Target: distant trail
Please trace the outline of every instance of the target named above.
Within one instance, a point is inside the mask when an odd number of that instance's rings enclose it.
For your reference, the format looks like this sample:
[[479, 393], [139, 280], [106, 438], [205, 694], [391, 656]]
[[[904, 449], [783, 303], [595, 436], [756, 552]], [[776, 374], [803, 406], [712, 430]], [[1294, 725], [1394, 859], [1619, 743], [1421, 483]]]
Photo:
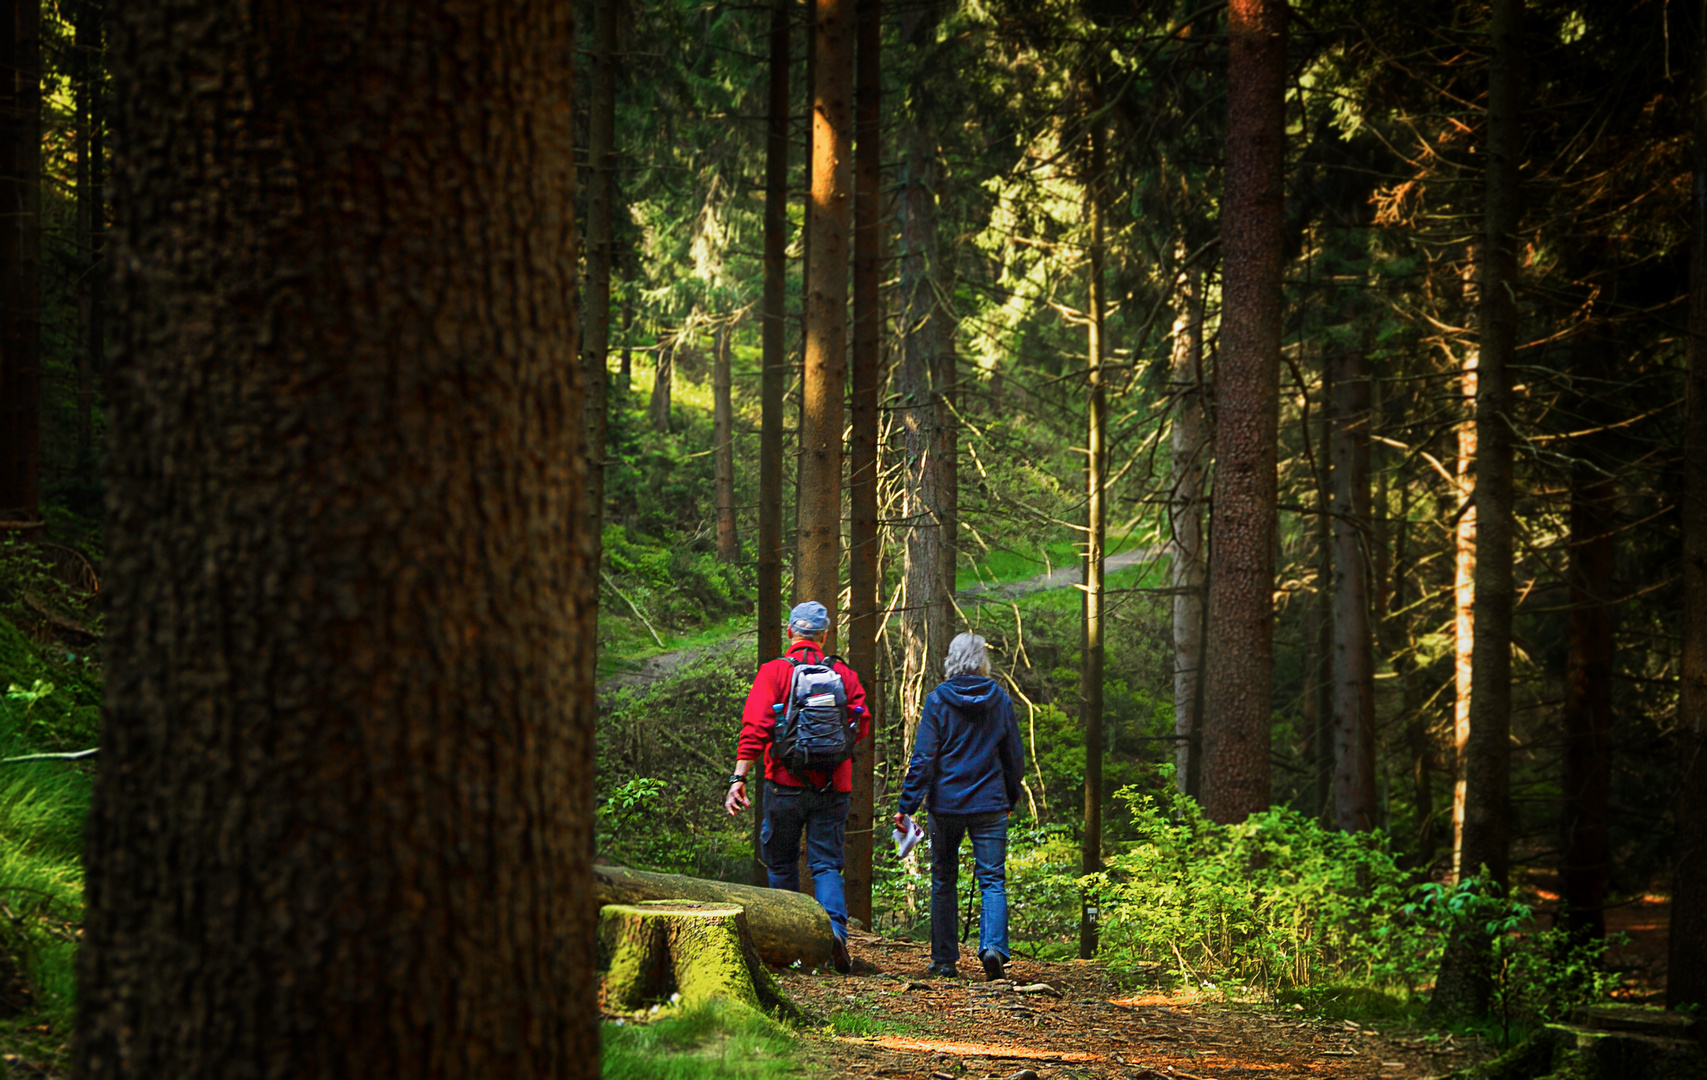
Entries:
[[[751, 631], [744, 631], [726, 640], [705, 645], [659, 653], [639, 661], [633, 669], [608, 677], [598, 684], [598, 693], [603, 695], [624, 687], [644, 687], [667, 676], [682, 666], [736, 650]], [[973, 602], [1007, 601], [1037, 592], [1076, 586], [1081, 582], [1082, 568], [1078, 563], [1072, 563], [1030, 578], [1004, 583], [978, 584], [956, 591], [957, 598]], [[1108, 556], [1105, 561], [1105, 572], [1110, 574], [1142, 562], [1149, 561], [1166, 552], [1166, 546], [1126, 550]]]

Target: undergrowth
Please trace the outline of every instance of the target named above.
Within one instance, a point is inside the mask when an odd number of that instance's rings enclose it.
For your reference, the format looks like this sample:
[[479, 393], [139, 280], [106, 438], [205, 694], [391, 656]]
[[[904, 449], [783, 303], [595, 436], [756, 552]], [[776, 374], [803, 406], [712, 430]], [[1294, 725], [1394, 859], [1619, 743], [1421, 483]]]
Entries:
[[795, 1038], [783, 1025], [751, 1009], [714, 1001], [671, 1014], [663, 1013], [650, 1022], [606, 1022], [602, 1028], [601, 1076], [606, 1080], [765, 1080], [806, 1075], [796, 1058]]

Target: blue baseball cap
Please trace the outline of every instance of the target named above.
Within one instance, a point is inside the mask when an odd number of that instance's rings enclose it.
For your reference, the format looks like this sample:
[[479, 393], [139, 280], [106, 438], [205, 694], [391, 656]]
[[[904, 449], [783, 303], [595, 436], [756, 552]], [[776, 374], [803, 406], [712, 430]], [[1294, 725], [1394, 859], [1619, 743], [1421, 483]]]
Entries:
[[828, 612], [824, 605], [816, 601], [806, 601], [796, 605], [791, 611], [788, 624], [790, 629], [798, 633], [815, 634], [824, 632], [828, 625]]

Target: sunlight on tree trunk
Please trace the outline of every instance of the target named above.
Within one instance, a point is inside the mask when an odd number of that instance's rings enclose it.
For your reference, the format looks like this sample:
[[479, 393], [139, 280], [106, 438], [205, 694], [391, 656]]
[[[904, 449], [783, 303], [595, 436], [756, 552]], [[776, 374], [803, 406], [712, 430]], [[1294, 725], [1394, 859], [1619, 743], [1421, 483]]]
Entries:
[[[1465, 341], [1461, 378], [1462, 407], [1466, 417], [1457, 426], [1456, 477], [1462, 502], [1454, 537], [1454, 734], [1453, 843], [1452, 877], [1455, 882], [1466, 876], [1462, 858], [1473, 661], [1477, 510], [1472, 500], [1477, 448], [1476, 421], [1473, 412], [1477, 394], [1478, 349], [1473, 338]], [[1462, 277], [1468, 308], [1475, 310], [1475, 248], [1471, 249]]]
[[1170, 392], [1174, 400], [1171, 446], [1171, 489], [1169, 520], [1173, 559], [1171, 569], [1174, 664], [1175, 761], [1177, 790], [1194, 798], [1199, 797], [1199, 755], [1196, 744], [1201, 713], [1205, 572], [1202, 505], [1208, 450], [1203, 353], [1204, 298], [1201, 270], [1190, 265], [1181, 276], [1172, 338]]

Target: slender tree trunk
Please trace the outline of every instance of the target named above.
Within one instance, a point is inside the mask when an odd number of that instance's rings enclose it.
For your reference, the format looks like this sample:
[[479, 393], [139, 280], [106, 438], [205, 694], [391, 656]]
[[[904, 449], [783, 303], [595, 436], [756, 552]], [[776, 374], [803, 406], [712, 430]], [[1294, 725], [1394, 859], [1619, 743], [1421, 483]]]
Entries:
[[1564, 829], [1561, 876], [1566, 926], [1576, 939], [1605, 938], [1605, 904], [1610, 857], [1607, 829], [1611, 776], [1612, 679], [1614, 639], [1612, 596], [1614, 558], [1613, 483], [1603, 474], [1582, 463], [1573, 471], [1570, 518], [1570, 552], [1567, 576], [1571, 604], [1568, 683], [1564, 714]]
[[1207, 618], [1212, 626], [1207, 657], [1204, 756], [1205, 809], [1210, 819], [1230, 824], [1268, 806], [1273, 657], [1273, 605], [1280, 338], [1287, 25], [1286, 0], [1231, 0], [1228, 11], [1230, 46], [1224, 194], [1222, 209], [1224, 280], [1215, 428], [1215, 484], [1211, 517], [1211, 562]]
[[757, 594], [758, 654], [760, 664], [782, 653], [783, 466], [784, 398], [787, 376], [786, 335], [786, 251], [788, 239], [787, 196], [789, 93], [789, 0], [772, 0], [769, 35], [769, 98], [765, 164], [764, 279], [761, 322], [761, 431], [760, 436]]
[[74, 149], [76, 160], [76, 265], [78, 269], [78, 347], [76, 353], [76, 434], [78, 470], [85, 473], [92, 468], [94, 444], [94, 408], [97, 355], [92, 347], [99, 321], [97, 310], [100, 273], [96, 267], [96, 220], [102, 214], [98, 164], [92, 159], [96, 140], [92, 129], [99, 116], [95, 100], [98, 93], [99, 11], [89, 0], [80, 0], [70, 8], [74, 26], [71, 68], [75, 106]]
[[[1469, 737], [1465, 746], [1461, 870], [1504, 887], [1509, 869], [1510, 688], [1513, 605], [1513, 468], [1510, 366], [1516, 346], [1517, 315], [1514, 296], [1517, 280], [1514, 232], [1518, 221], [1518, 156], [1521, 151], [1520, 110], [1520, 37], [1522, 0], [1493, 0], [1486, 145], [1484, 227], [1479, 254], [1479, 354], [1476, 420], [1478, 446], [1474, 499], [1478, 513]], [[1491, 991], [1487, 969], [1489, 942], [1481, 933], [1465, 933], [1447, 951], [1430, 1008], [1437, 1017], [1467, 1017], [1485, 1014]]]
[[621, 305], [623, 338], [619, 364], [618, 380], [619, 392], [619, 408], [627, 408], [627, 399], [632, 383], [632, 333], [634, 317], [633, 298], [625, 296]]
[[681, 342], [683, 333], [662, 337], [657, 346], [654, 383], [649, 402], [649, 413], [653, 432], [666, 435], [670, 429], [670, 410], [672, 389], [674, 354]]
[[1683, 449], [1684, 462], [1682, 591], [1683, 597], [1678, 744], [1679, 786], [1675, 807], [1676, 849], [1672, 886], [1667, 1006], [1707, 1005], [1707, 3], [1697, 6], [1702, 36], [1696, 42], [1693, 131], [1694, 196], [1689, 290], [1687, 399]]
[[1331, 361], [1335, 365], [1332, 443], [1334, 571], [1333, 616], [1333, 721], [1335, 738], [1334, 823], [1342, 831], [1371, 831], [1376, 825], [1374, 690], [1367, 548], [1370, 517], [1370, 379], [1367, 356], [1359, 342], [1337, 349]]
[[[1466, 798], [1467, 756], [1471, 728], [1470, 709], [1473, 663], [1477, 509], [1472, 497], [1477, 453], [1477, 429], [1473, 409], [1478, 397], [1478, 346], [1467, 341], [1461, 377], [1462, 406], [1466, 418], [1458, 425], [1456, 473], [1462, 504], [1455, 529], [1454, 566], [1454, 764], [1452, 877], [1455, 882], [1467, 876], [1462, 857]], [[1464, 271], [1465, 294], [1473, 309], [1476, 290], [1474, 265], [1478, 260], [1473, 251]]]
[[1307, 712], [1313, 737], [1315, 798], [1314, 806], [1316, 818], [1324, 824], [1332, 822], [1334, 807], [1334, 765], [1335, 759], [1333, 713], [1334, 688], [1333, 665], [1334, 625], [1333, 583], [1334, 565], [1332, 514], [1332, 468], [1334, 368], [1329, 356], [1322, 356], [1322, 388], [1320, 398], [1316, 479], [1318, 512], [1315, 525], [1318, 560], [1314, 618], [1314, 642], [1309, 683], [1306, 688]]
[[898, 197], [900, 246], [899, 265], [902, 353], [894, 385], [904, 407], [901, 416], [906, 493], [905, 602], [902, 619], [903, 657], [901, 700], [904, 728], [903, 758], [908, 757], [925, 695], [941, 676], [951, 629], [951, 529], [953, 521], [952, 443], [943, 377], [952, 371], [953, 315], [941, 298], [948, 286], [936, 195], [939, 172], [935, 140], [924, 116], [910, 117]]
[[883, 695], [877, 685], [877, 635], [881, 606], [879, 598], [878, 453], [882, 369], [881, 252], [881, 66], [881, 0], [857, 0], [856, 11], [857, 34], [854, 265], [854, 297], [850, 457], [850, 604], [848, 660], [865, 681], [874, 737], [860, 744], [855, 757], [853, 789], [847, 826], [847, 898], [850, 914], [870, 926], [874, 828], [873, 766]]
[[736, 521], [736, 506], [734, 486], [734, 437], [732, 407], [732, 385], [730, 353], [733, 321], [725, 321], [716, 329], [713, 362], [714, 418], [714, 473], [718, 558], [726, 563], [736, 563], [740, 555]]
[[602, 556], [602, 525], [605, 515], [605, 480], [608, 437], [608, 358], [610, 341], [614, 203], [616, 20], [617, 0], [593, 0], [588, 122], [586, 281], [582, 292], [581, 357], [586, 416], [584, 426], [587, 443], [588, 474], [585, 511], [594, 528], [596, 558]]
[[[1085, 787], [1082, 874], [1089, 875], [1101, 871], [1102, 834], [1104, 611], [1107, 403], [1103, 378], [1105, 301], [1102, 190], [1104, 179], [1105, 136], [1103, 121], [1094, 118], [1100, 111], [1100, 92], [1093, 92], [1088, 175], [1085, 190], [1090, 229], [1088, 298], [1087, 403], [1087, 538], [1083, 577], [1083, 654], [1081, 668], [1081, 713], [1085, 742]], [[1079, 953], [1081, 960], [1094, 958], [1098, 936], [1096, 912], [1088, 895], [1082, 901]]]
[[0, 0], [0, 127], [0, 518], [34, 522], [40, 519], [40, 414], [41, 352], [40, 239], [41, 111], [40, 0]]
[[1196, 799], [1199, 793], [1193, 781], [1197, 770], [1204, 619], [1205, 558], [1202, 515], [1202, 502], [1208, 450], [1208, 435], [1202, 365], [1204, 304], [1201, 270], [1189, 266], [1182, 276], [1172, 344], [1170, 389], [1175, 400], [1171, 446], [1170, 532], [1174, 554], [1171, 569], [1174, 672], [1176, 786], [1180, 792]]
[[851, 207], [851, 161], [854, 48], [853, 0], [816, 0], [812, 132], [812, 185], [806, 225], [812, 238], [813, 256], [808, 275], [798, 540], [801, 577], [795, 590], [803, 598], [822, 602], [832, 613], [827, 643], [833, 647], [837, 626], [841, 540], [843, 432], [845, 420], [848, 266]]
[[[592, 852], [592, 539], [583, 516], [582, 403], [574, 372], [575, 165], [571, 99], [572, 7], [526, 0], [488, 6], [405, 0], [327, 0], [291, 10], [287, 34], [224, 2], [134, 2], [117, 8], [114, 97], [124, 133], [119, 302], [126, 315], [115, 379], [107, 548], [106, 712], [87, 842], [87, 907], [73, 1072], [87, 1078], [581, 1078], [599, 1073]], [[488, 152], [466, 152], [477, 130]]]

